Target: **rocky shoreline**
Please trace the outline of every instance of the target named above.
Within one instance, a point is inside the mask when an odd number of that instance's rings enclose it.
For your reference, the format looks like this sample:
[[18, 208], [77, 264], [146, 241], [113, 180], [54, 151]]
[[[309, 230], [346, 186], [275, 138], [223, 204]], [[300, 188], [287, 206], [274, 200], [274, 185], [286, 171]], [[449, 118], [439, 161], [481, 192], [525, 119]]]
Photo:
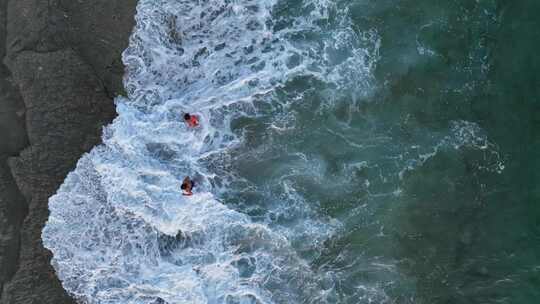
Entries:
[[136, 0], [118, 1], [114, 0], [73, 1], [59, 0], [0, 0], [0, 55], [3, 59], [0, 70], [0, 174], [0, 304], [52, 303], [57, 304], [76, 302], [63, 289], [50, 264], [51, 253], [42, 247], [41, 231], [48, 216], [48, 199], [58, 188], [68, 172], [72, 170], [80, 156], [99, 143], [102, 127], [110, 122], [115, 116], [113, 97], [123, 92], [122, 80], [124, 69], [121, 60], [121, 53], [126, 47], [134, 22]]

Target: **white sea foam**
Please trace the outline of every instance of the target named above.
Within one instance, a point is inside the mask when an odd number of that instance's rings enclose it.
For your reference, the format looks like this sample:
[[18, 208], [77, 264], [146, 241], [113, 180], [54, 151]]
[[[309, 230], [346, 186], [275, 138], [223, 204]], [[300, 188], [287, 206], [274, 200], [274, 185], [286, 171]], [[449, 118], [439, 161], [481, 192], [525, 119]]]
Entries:
[[[483, 129], [477, 124], [472, 122], [461, 120], [451, 121], [449, 133], [441, 139], [433, 147], [417, 152], [418, 156], [408, 160], [406, 165], [398, 174], [399, 178], [403, 179], [404, 174], [408, 171], [414, 170], [442, 151], [450, 149], [457, 150], [464, 148], [472, 149], [483, 153], [483, 161], [477, 165], [480, 170], [497, 173], [502, 173], [505, 168], [504, 159], [500, 154], [498, 146], [489, 140]], [[414, 151], [420, 148], [415, 146]]]
[[[129, 97], [116, 99], [118, 117], [104, 130], [103, 143], [84, 156], [49, 202], [51, 214], [42, 235], [44, 245], [53, 252], [53, 264], [65, 289], [83, 303], [271, 303], [332, 302], [331, 273], [318, 273], [310, 268], [308, 262], [300, 258], [290, 243], [296, 232], [288, 233], [286, 228], [274, 229], [266, 225], [254, 223], [247, 215], [229, 208], [215, 197], [216, 176], [204, 160], [233, 147], [242, 140], [230, 131], [231, 120], [241, 115], [257, 115], [252, 102], [272, 95], [274, 89], [296, 75], [310, 75], [339, 86], [352, 79], [358, 82], [357, 88], [367, 88], [376, 55], [368, 58], [363, 42], [376, 38], [373, 32], [364, 37], [350, 29], [344, 13], [334, 29], [320, 29], [315, 21], [327, 18], [325, 1], [307, 1], [299, 14], [286, 17], [292, 26], [282, 29], [275, 29], [274, 1], [228, 0], [193, 1], [189, 0], [141, 0], [138, 5], [135, 29], [123, 58], [127, 68], [125, 82]], [[338, 223], [314, 218], [304, 203], [300, 221], [313, 237], [327, 238]], [[196, 195], [186, 198], [181, 195], [180, 184], [186, 174], [197, 180]], [[201, 118], [202, 127], [188, 131], [182, 121], [182, 112], [196, 112]], [[292, 37], [309, 31], [333, 38], [321, 46], [315, 39]], [[330, 58], [333, 53], [345, 50], [346, 54]], [[289, 196], [294, 196], [294, 188], [289, 188]]]

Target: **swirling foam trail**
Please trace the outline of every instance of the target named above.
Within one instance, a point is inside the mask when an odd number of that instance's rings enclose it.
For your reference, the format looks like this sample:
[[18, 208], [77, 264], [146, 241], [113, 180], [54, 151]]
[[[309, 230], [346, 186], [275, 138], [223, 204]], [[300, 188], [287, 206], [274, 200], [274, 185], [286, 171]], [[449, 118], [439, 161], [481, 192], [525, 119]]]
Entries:
[[[255, 224], [246, 215], [230, 209], [215, 198], [211, 191], [216, 188], [214, 176], [199, 160], [234, 146], [240, 140], [229, 130], [229, 122], [240, 113], [253, 114], [251, 100], [270, 95], [272, 90], [294, 75], [307, 74], [340, 84], [342, 67], [363, 56], [361, 47], [353, 44], [349, 59], [324, 66], [327, 46], [308, 41], [294, 43], [289, 40], [292, 30], [276, 32], [272, 30], [274, 1], [226, 0], [193, 1], [189, 0], [141, 0], [138, 6], [137, 24], [123, 59], [127, 67], [126, 85], [129, 97], [116, 99], [118, 118], [104, 130], [103, 143], [84, 156], [49, 203], [51, 215], [43, 232], [43, 242], [54, 254], [52, 262], [66, 290], [85, 303], [290, 303], [327, 301], [329, 284], [322, 284], [326, 275], [315, 273], [296, 253], [285, 236], [261, 224]], [[307, 17], [296, 16], [291, 24], [303, 30], [316, 30], [313, 19], [324, 17], [325, 7], [317, 3], [303, 6]], [[184, 175], [197, 176], [199, 186], [194, 197], [184, 198], [179, 190]], [[196, 111], [202, 118], [202, 127], [197, 131], [186, 130], [181, 118], [183, 111]], [[338, 26], [339, 34], [356, 43], [354, 33]], [[300, 64], [290, 64], [290, 56], [307, 53]], [[332, 227], [319, 220], [321, 234], [327, 235]], [[369, 72], [369, 65], [363, 70], [356, 67], [359, 77]]]

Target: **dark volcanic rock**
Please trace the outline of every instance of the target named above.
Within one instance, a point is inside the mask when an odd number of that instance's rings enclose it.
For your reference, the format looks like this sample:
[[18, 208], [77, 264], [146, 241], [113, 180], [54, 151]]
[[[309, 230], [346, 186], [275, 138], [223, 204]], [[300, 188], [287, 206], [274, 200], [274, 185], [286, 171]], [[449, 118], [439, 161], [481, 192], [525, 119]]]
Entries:
[[48, 53], [22, 52], [18, 54], [15, 61], [9, 63], [15, 81], [19, 86], [27, 110], [26, 114], [27, 130], [30, 143], [38, 146], [47, 145], [46, 149], [54, 149], [56, 145], [68, 149], [74, 147], [81, 147], [89, 134], [95, 138], [90, 141], [95, 143], [101, 126], [113, 118], [114, 108], [94, 72], [73, 50], [62, 50]]
[[26, 204], [23, 198], [20, 194], [9, 169], [3, 158], [0, 162], [0, 270], [0, 288], [3, 287], [3, 283], [7, 281], [13, 276], [17, 269], [17, 263], [19, 255], [20, 243], [19, 233], [25, 213], [27, 213]]
[[0, 63], [0, 300], [0, 304], [51, 303], [58, 304], [75, 302], [62, 288], [50, 264], [51, 254], [42, 246], [41, 231], [48, 217], [48, 199], [55, 191], [83, 153], [99, 143], [101, 128], [112, 120], [114, 113], [112, 98], [123, 91], [122, 84], [123, 66], [121, 62], [121, 52], [125, 49], [134, 21], [136, 0], [97, 0], [89, 1], [45, 0], [0, 0], [0, 55], [9, 69]]
[[[93, 67], [97, 75], [102, 81], [110, 97], [120, 94], [124, 91], [122, 84], [124, 69], [121, 59], [121, 53], [126, 48], [127, 40], [126, 33], [130, 33], [133, 27], [134, 10], [137, 0], [112, 1], [108, 0], [80, 1], [62, 0], [62, 6], [65, 10], [69, 27], [68, 36], [73, 46], [81, 57]], [[94, 18], [87, 18], [90, 14]], [[127, 15], [126, 11], [132, 12]]]
[[[4, 282], [8, 281], [16, 272], [20, 246], [19, 232], [26, 212], [26, 204], [13, 179], [9, 168], [6, 163], [7, 157], [15, 155], [28, 144], [24, 124], [24, 106], [18, 91], [9, 79], [9, 72], [4, 65], [0, 63], [0, 271], [0, 298], [1, 300]], [[6, 22], [7, 0], [0, 0], [0, 57], [5, 57]]]

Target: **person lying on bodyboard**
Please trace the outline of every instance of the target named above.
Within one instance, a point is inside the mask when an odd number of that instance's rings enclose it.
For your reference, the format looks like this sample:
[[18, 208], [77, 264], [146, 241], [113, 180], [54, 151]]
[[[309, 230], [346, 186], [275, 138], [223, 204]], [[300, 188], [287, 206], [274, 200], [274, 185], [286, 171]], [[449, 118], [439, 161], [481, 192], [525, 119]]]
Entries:
[[195, 186], [195, 182], [188, 177], [190, 176], [186, 176], [183, 181], [181, 187], [181, 188], [183, 192], [182, 194], [186, 196], [190, 196], [193, 195], [192, 190]]
[[199, 121], [198, 116], [191, 114], [187, 113], [185, 114], [184, 115], [184, 120], [188, 125], [188, 126], [193, 128], [198, 126], [199, 125]]

